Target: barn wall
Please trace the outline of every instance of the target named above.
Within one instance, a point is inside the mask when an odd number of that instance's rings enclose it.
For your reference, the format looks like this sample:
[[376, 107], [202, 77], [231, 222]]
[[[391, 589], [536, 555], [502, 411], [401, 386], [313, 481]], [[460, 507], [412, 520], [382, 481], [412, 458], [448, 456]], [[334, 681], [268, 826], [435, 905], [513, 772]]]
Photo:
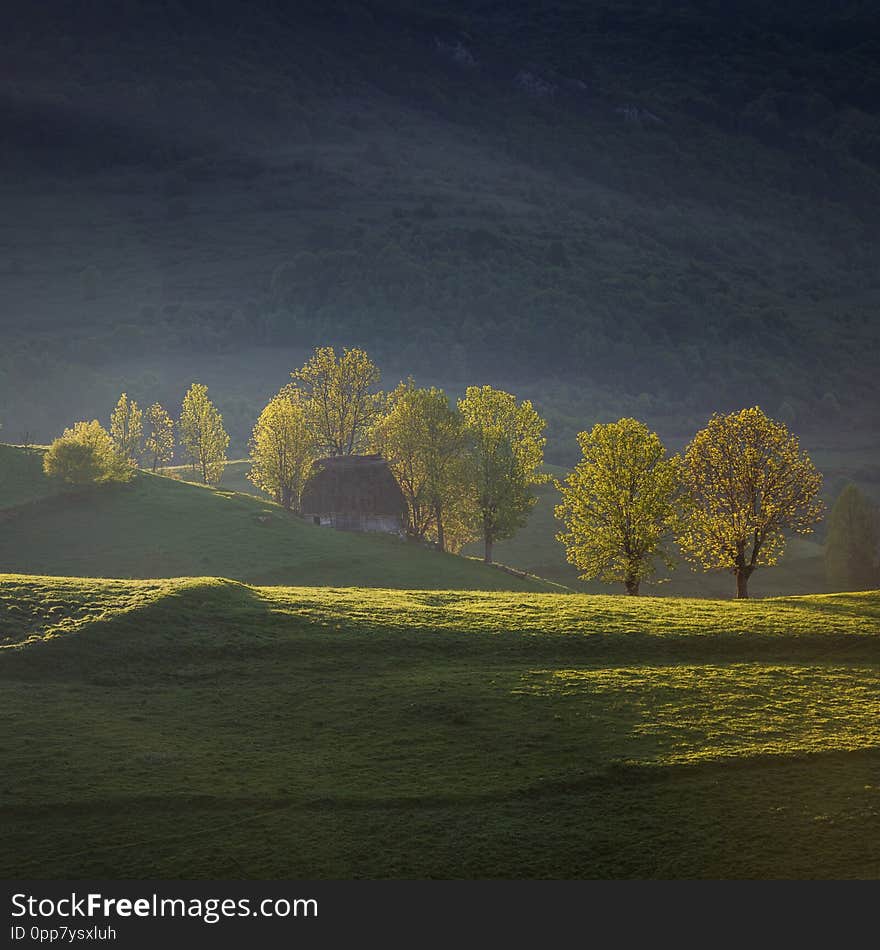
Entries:
[[356, 512], [337, 512], [330, 515], [334, 527], [338, 530], [361, 532], [380, 532], [394, 534], [400, 534], [403, 530], [400, 518], [394, 516], [368, 515]]

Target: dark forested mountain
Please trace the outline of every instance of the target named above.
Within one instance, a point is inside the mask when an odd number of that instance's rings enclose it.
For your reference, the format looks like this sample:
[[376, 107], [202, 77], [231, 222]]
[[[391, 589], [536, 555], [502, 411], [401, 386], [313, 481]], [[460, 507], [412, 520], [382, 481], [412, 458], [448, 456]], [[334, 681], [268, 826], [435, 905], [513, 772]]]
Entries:
[[632, 413], [676, 437], [710, 412], [758, 403], [806, 433], [871, 431], [880, 420], [877, 395], [880, 204], [880, 13], [869, 2], [500, 2], [163, 2], [21, 4], [0, 37], [0, 330], [0, 437], [48, 439], [75, 418], [107, 415], [120, 390], [175, 406], [191, 378], [208, 381], [240, 447], [262, 401], [316, 343], [361, 345], [374, 355], [391, 383], [407, 373], [454, 389], [487, 381], [532, 397], [551, 421], [549, 458], [566, 461], [574, 450], [571, 433], [598, 420]]

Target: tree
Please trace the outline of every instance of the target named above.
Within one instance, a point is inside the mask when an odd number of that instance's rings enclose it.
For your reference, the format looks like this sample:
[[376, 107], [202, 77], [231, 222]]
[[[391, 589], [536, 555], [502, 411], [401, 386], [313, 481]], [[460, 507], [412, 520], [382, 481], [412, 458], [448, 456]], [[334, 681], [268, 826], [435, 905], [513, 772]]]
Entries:
[[714, 414], [705, 428], [696, 434], [684, 453], [681, 477], [688, 497], [688, 517], [678, 541], [685, 557], [707, 569], [729, 570], [736, 576], [737, 598], [748, 598], [748, 580], [758, 566], [776, 564], [784, 550], [786, 530], [809, 534], [825, 508], [817, 496], [823, 479], [786, 425], [770, 419], [757, 407], [723, 415]]
[[207, 396], [207, 386], [193, 382], [184, 398], [178, 424], [180, 444], [193, 467], [205, 484], [216, 485], [221, 479], [225, 466], [229, 437], [222, 425], [222, 416]]
[[250, 452], [251, 468], [248, 477], [253, 484], [273, 496], [277, 502], [287, 509], [299, 511], [302, 491], [316, 456], [316, 441], [309, 427], [306, 409], [298, 392], [288, 387], [275, 396], [263, 410], [253, 430]]
[[303, 367], [290, 375], [304, 395], [310, 426], [315, 434], [320, 449], [330, 455], [347, 455], [356, 454], [364, 450], [370, 431], [381, 408], [382, 397], [376, 390], [382, 375], [363, 350], [346, 348], [338, 359], [332, 347], [320, 347]]
[[461, 455], [465, 442], [460, 415], [449, 405], [448, 398], [443, 390], [435, 388], [418, 388], [411, 378], [399, 384], [388, 396], [386, 412], [372, 430], [372, 446], [383, 455], [397, 478], [407, 502], [409, 526], [408, 533], [415, 538], [435, 537], [440, 551], [447, 548], [447, 516], [451, 517], [461, 485]]
[[662, 543], [676, 526], [678, 519], [679, 464], [677, 459], [669, 459], [660, 438], [642, 423], [632, 418], [624, 418], [615, 423], [595, 425], [591, 431], [578, 433], [578, 441], [584, 457], [562, 483], [556, 482], [563, 502], [555, 508], [556, 517], [564, 522], [566, 530], [556, 535], [566, 548], [567, 559], [579, 569], [582, 579], [599, 578], [608, 583], [624, 583], [627, 594], [638, 595], [641, 581], [654, 574], [658, 556], [670, 567], [671, 560]]
[[173, 459], [174, 451], [174, 424], [172, 419], [165, 409], [158, 403], [154, 403], [145, 411], [145, 423], [144, 456], [152, 471], [156, 473], [158, 466], [170, 463]]
[[43, 468], [47, 476], [58, 479], [68, 484], [78, 486], [130, 481], [134, 474], [134, 465], [119, 452], [111, 437], [96, 419], [90, 422], [78, 422], [71, 428], [65, 429], [63, 434], [51, 444], [43, 459]]
[[514, 396], [488, 386], [467, 388], [465, 397], [458, 403], [469, 445], [464, 457], [464, 472], [472, 503], [474, 523], [484, 543], [484, 561], [491, 563], [494, 543], [512, 536], [524, 523], [536, 500], [531, 487], [547, 480], [539, 471], [543, 461], [543, 450], [546, 440], [542, 435], [545, 423], [527, 399], [518, 404]]
[[110, 433], [118, 452], [125, 458], [135, 461], [139, 458], [142, 450], [143, 436], [143, 414], [134, 400], [129, 400], [126, 393], [122, 393], [111, 416]]
[[825, 549], [825, 560], [826, 574], [830, 584], [839, 589], [849, 590], [870, 589], [880, 585], [880, 574], [877, 563], [880, 544], [880, 518], [877, 507], [853, 484], [849, 484], [841, 492], [830, 513]]

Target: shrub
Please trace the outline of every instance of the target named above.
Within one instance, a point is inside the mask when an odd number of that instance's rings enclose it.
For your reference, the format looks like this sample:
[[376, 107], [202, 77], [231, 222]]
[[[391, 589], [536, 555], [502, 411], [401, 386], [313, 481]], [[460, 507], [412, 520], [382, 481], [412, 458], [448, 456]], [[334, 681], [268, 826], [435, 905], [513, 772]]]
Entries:
[[133, 477], [134, 467], [116, 449], [110, 436], [97, 420], [89, 422], [79, 422], [64, 431], [62, 436], [54, 441], [45, 455], [43, 464], [46, 475], [60, 480], [68, 484], [80, 486], [113, 482], [127, 482]]

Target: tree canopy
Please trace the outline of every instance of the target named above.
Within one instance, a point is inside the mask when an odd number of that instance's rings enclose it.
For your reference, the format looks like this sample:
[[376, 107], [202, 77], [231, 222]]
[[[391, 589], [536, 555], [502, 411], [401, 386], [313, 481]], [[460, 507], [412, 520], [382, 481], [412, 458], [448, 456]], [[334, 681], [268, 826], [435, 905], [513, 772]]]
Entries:
[[436, 538], [439, 549], [445, 550], [448, 544], [459, 547], [464, 543], [456, 516], [462, 476], [461, 454], [465, 441], [460, 415], [450, 405], [446, 393], [436, 388], [419, 388], [411, 378], [397, 386], [389, 395], [385, 411], [374, 427], [372, 434], [372, 446], [384, 456], [396, 477], [407, 501], [408, 513], [408, 533], [415, 538]]
[[684, 556], [707, 569], [730, 570], [736, 577], [738, 597], [748, 597], [748, 580], [758, 566], [775, 564], [785, 549], [785, 530], [808, 534], [822, 515], [824, 506], [818, 495], [823, 478], [785, 425], [767, 417], [759, 407], [713, 416], [706, 427], [697, 433], [683, 454], [682, 476], [690, 507], [678, 541]]
[[317, 439], [308, 424], [308, 412], [297, 390], [287, 388], [276, 395], [262, 411], [253, 431], [250, 449], [251, 468], [248, 477], [255, 486], [265, 491], [288, 510], [299, 510], [302, 491], [316, 456]]
[[122, 393], [111, 415], [110, 434], [119, 453], [125, 458], [136, 462], [140, 457], [142, 451], [143, 435], [143, 414], [134, 400], [130, 400], [126, 393]]
[[638, 594], [640, 581], [655, 574], [657, 558], [671, 567], [671, 558], [663, 543], [679, 523], [679, 460], [668, 458], [660, 438], [642, 423], [632, 418], [624, 418], [615, 423], [599, 424], [577, 436], [583, 458], [563, 482], [556, 482], [563, 500], [554, 513], [566, 526], [556, 537], [565, 545], [568, 560], [578, 568], [582, 579], [598, 578], [609, 583], [623, 583], [628, 594]]
[[214, 485], [218, 484], [225, 468], [229, 437], [223, 426], [221, 414], [209, 399], [207, 386], [194, 382], [184, 397], [178, 424], [180, 444], [193, 467], [204, 483]]
[[381, 372], [363, 350], [346, 348], [338, 358], [332, 346], [318, 347], [309, 361], [300, 369], [290, 374], [294, 383], [302, 392], [310, 426], [318, 441], [319, 450], [330, 455], [358, 454], [365, 449], [371, 429], [381, 409], [382, 399], [376, 388], [381, 380]]
[[491, 563], [494, 543], [512, 536], [524, 523], [536, 499], [531, 487], [547, 480], [542, 473], [545, 422], [527, 399], [518, 404], [515, 396], [488, 386], [469, 387], [458, 405], [462, 417], [468, 445], [463, 457], [465, 483], [464, 488], [472, 504], [472, 520], [484, 542], [484, 561]]
[[174, 451], [174, 423], [167, 411], [158, 403], [154, 403], [146, 410], [144, 420], [145, 425], [144, 452], [145, 459], [154, 473], [160, 465], [171, 463], [173, 459]]

